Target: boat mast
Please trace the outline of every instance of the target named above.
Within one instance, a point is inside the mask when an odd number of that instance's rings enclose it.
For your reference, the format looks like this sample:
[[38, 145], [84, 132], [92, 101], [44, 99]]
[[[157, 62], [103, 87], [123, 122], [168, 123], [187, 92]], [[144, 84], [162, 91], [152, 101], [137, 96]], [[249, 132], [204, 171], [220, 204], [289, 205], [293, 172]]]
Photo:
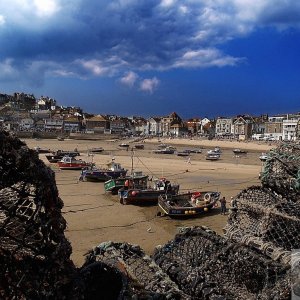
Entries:
[[133, 159], [134, 153], [133, 148], [131, 148], [131, 174], [133, 177]]

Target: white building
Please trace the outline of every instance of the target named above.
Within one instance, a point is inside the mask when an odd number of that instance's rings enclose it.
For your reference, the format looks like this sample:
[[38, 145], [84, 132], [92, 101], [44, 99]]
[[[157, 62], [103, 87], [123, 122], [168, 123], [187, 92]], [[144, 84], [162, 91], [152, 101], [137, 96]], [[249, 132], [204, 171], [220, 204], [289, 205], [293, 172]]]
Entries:
[[288, 120], [283, 120], [283, 140], [289, 141], [293, 141], [296, 140], [296, 136], [297, 132], [296, 131], [298, 123], [298, 119], [286, 119]]
[[230, 118], [218, 118], [216, 121], [216, 126], [215, 131], [217, 136], [219, 136], [230, 135], [233, 122], [232, 124], [232, 119]]

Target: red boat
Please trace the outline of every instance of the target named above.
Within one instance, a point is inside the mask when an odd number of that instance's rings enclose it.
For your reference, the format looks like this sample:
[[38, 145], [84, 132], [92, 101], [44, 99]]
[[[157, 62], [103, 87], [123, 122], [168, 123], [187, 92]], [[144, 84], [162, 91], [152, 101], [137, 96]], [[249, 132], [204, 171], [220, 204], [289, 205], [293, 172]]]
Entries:
[[92, 165], [93, 164], [84, 161], [80, 159], [77, 160], [76, 158], [67, 156], [64, 156], [58, 163], [57, 161], [58, 167], [62, 170], [79, 170], [83, 169]]

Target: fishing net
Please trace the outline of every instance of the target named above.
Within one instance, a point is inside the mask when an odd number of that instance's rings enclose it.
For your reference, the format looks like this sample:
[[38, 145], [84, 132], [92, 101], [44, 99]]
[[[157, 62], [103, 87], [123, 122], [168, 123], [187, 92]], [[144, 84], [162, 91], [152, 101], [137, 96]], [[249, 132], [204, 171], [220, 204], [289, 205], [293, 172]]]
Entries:
[[264, 169], [261, 176], [262, 185], [270, 188], [278, 193], [287, 197], [291, 200], [299, 201], [300, 191], [300, 144], [291, 143], [289, 144], [284, 144], [277, 148], [272, 150], [268, 155], [268, 159], [264, 164]]
[[183, 228], [182, 232], [176, 235], [174, 239], [162, 247], [157, 249], [153, 257], [155, 261], [169, 276], [179, 287], [181, 290], [195, 299], [273, 299], [276, 295], [277, 299], [288, 299], [290, 286], [289, 285], [288, 268], [270, 259], [255, 249], [244, 245], [227, 240], [221, 237], [214, 232], [204, 227], [195, 227], [193, 228]]
[[133, 245], [126, 243], [105, 242], [96, 247], [87, 254], [85, 265], [91, 264], [95, 262], [102, 262], [115, 267], [122, 271], [127, 277], [131, 283], [131, 287], [139, 287], [151, 294], [154, 292], [159, 295], [163, 295], [168, 299], [186, 299], [190, 297], [181, 292], [178, 287], [161, 269], [150, 257], [146, 255], [142, 249], [137, 245]]
[[66, 224], [60, 212], [63, 204], [59, 197], [55, 182], [54, 173], [43, 164], [38, 158], [38, 154], [34, 151], [29, 149], [19, 140], [10, 136], [4, 132], [0, 132], [0, 299], [21, 299], [62, 298], [70, 292], [76, 294], [76, 289], [73, 289], [73, 278], [76, 270], [69, 258], [71, 253], [71, 247], [64, 235]]
[[63, 203], [58, 195], [54, 173], [39, 160], [36, 152], [27, 148], [24, 143], [4, 132], [0, 132], [0, 299], [173, 299], [289, 299], [291, 288], [297, 293], [300, 289], [300, 258], [295, 258], [291, 265], [292, 254], [300, 246], [299, 235], [300, 226], [299, 187], [299, 148], [295, 145], [283, 146], [273, 151], [266, 165], [262, 178], [262, 187], [254, 186], [240, 192], [235, 198], [235, 205], [230, 214], [223, 238], [205, 227], [185, 228], [164, 246], [157, 247], [152, 257], [147, 256], [139, 246], [122, 243], [106, 242], [89, 251], [83, 266], [77, 270], [70, 258], [72, 249], [64, 234], [66, 223], [61, 214]]

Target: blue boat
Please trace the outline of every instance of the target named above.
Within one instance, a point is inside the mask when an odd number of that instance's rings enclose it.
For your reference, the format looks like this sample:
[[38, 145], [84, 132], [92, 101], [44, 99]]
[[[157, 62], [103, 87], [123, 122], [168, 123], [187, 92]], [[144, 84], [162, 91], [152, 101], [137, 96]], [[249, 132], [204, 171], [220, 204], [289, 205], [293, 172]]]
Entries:
[[81, 173], [79, 180], [85, 181], [104, 182], [112, 178], [126, 177], [127, 170], [121, 167], [121, 164], [114, 162], [114, 158], [108, 165], [107, 163], [107, 168], [97, 168], [94, 164], [92, 167], [82, 170]]

